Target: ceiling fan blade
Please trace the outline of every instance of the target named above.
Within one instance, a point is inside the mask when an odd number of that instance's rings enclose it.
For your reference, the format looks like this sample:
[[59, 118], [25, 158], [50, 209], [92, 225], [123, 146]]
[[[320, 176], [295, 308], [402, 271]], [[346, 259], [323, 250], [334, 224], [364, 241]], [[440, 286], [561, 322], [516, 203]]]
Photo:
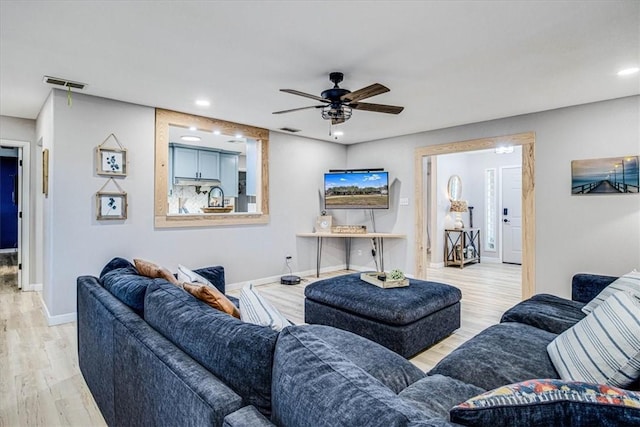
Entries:
[[385, 86], [378, 83], [374, 83], [374, 84], [347, 94], [343, 95], [341, 98], [341, 100], [349, 102], [354, 102], [363, 99], [371, 97], [390, 91], [390, 89]]
[[368, 103], [351, 103], [348, 107], [359, 110], [376, 112], [392, 114], [398, 114], [403, 111], [404, 107], [398, 106]]
[[317, 105], [315, 106], [311, 106], [303, 107], [292, 109], [284, 110], [271, 113], [274, 114], [281, 114], [286, 113], [303, 110], [308, 109], [318, 108], [322, 108], [326, 106], [324, 105]]
[[288, 93], [313, 99], [319, 101], [328, 103], [329, 101], [325, 99], [315, 95], [309, 94], [299, 91], [291, 89], [280, 89], [280, 91]]

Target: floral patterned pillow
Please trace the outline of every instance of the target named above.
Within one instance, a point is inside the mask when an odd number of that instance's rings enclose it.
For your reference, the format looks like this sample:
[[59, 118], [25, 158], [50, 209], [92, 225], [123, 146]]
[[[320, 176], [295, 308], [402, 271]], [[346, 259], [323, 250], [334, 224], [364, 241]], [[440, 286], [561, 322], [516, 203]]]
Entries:
[[605, 385], [580, 382], [569, 382], [557, 379], [534, 379], [501, 387], [472, 398], [463, 403], [452, 408], [450, 412], [450, 421], [469, 426], [490, 425], [494, 427], [519, 425], [528, 426], [588, 426], [603, 425], [640, 425], [640, 393]]

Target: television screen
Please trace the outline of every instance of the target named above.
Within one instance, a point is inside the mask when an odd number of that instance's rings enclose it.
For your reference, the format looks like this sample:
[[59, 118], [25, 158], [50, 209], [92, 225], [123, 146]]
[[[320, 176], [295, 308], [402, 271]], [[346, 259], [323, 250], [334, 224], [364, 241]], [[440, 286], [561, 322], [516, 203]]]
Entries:
[[373, 172], [349, 171], [345, 172], [326, 173], [324, 176], [324, 189], [325, 209], [389, 209], [389, 193], [388, 172], [380, 171]]

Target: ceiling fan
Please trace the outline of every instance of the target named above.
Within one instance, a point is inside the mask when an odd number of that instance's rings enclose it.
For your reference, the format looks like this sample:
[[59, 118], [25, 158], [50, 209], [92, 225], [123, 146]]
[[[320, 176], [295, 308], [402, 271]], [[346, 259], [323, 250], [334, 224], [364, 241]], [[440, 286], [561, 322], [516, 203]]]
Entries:
[[343, 123], [351, 117], [352, 109], [392, 114], [398, 114], [403, 111], [404, 107], [360, 102], [361, 100], [375, 96], [389, 91], [390, 89], [381, 84], [377, 83], [352, 92], [347, 89], [341, 88], [337, 85], [343, 81], [344, 76], [342, 72], [332, 72], [329, 76], [329, 80], [334, 83], [334, 87], [323, 91], [320, 96], [314, 95], [291, 89], [280, 89], [280, 91], [313, 99], [322, 102], [322, 104], [274, 112], [272, 114], [280, 114], [309, 109], [322, 109], [322, 118], [326, 120], [331, 120], [332, 125]]

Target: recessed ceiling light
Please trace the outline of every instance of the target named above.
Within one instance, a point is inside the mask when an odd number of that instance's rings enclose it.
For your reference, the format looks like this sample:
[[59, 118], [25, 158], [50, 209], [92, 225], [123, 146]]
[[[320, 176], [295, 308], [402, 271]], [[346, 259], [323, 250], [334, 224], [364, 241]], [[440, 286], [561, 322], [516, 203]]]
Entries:
[[344, 134], [344, 132], [342, 131], [336, 131], [332, 133], [336, 136], [343, 136]]
[[623, 69], [619, 71], [618, 71], [617, 75], [620, 76], [625, 76], [637, 73], [640, 71], [640, 68], [636, 67], [632, 67], [630, 68]]
[[190, 126], [189, 129], [191, 131], [195, 131], [198, 129], [194, 126]]
[[197, 106], [205, 107], [209, 107], [210, 105], [210, 101], [203, 99], [199, 99], [195, 101], [195, 102]]
[[181, 140], [185, 141], [194, 142], [200, 141], [201, 139], [200, 137], [192, 135], [183, 135], [185, 136], [181, 136]]
[[238, 133], [235, 135], [235, 138], [242, 138], [242, 134]]
[[218, 130], [216, 130], [212, 133], [214, 133], [214, 135], [219, 135], [222, 133]]

